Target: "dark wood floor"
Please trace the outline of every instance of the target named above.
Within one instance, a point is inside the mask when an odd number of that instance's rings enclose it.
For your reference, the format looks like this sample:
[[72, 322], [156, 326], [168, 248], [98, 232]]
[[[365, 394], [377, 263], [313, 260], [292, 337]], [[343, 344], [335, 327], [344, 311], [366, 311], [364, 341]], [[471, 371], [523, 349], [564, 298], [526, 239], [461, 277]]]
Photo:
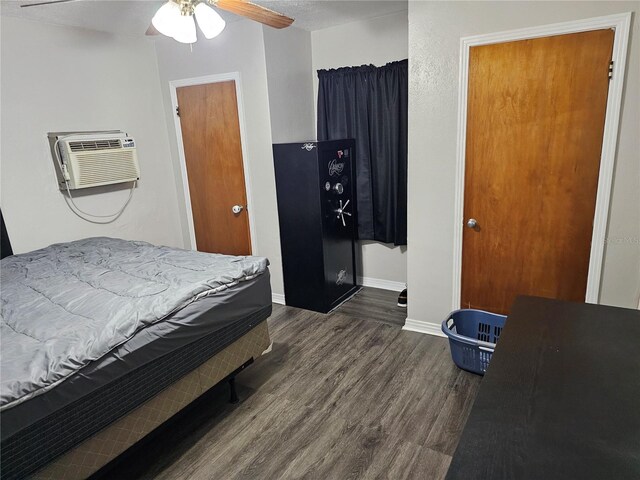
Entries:
[[356, 295], [339, 307], [335, 312], [359, 319], [372, 320], [402, 327], [405, 322], [407, 314], [406, 308], [398, 307], [397, 304], [399, 293], [392, 291], [374, 288], [364, 287]]
[[[273, 346], [272, 352], [261, 357], [237, 378], [241, 404], [229, 405], [226, 385], [214, 388], [167, 424], [100, 472], [97, 478], [220, 479], [291, 479], [295, 478], [332, 479], [438, 479], [444, 477], [480, 382], [480, 377], [460, 370], [452, 364], [446, 339], [403, 331], [390, 319], [394, 312], [404, 320], [405, 312], [383, 302], [384, 293], [367, 289], [329, 316], [277, 305], [269, 322]], [[394, 306], [398, 294], [387, 294]]]

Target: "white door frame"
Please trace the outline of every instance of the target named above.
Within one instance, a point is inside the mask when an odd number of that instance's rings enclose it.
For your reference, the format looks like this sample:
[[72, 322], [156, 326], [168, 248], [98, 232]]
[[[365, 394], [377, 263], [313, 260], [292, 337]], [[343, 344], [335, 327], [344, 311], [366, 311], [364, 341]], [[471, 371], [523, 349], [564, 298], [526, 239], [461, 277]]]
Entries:
[[[198, 85], [223, 82], [231, 80], [235, 81], [237, 105], [238, 112], [245, 186], [247, 204], [244, 208], [248, 214], [252, 254], [257, 255], [255, 219], [253, 212], [253, 207], [250, 170], [247, 152], [247, 140], [240, 72], [230, 72], [223, 74], [217, 74], [171, 81], [169, 82], [172, 107], [172, 112], [176, 112], [178, 106], [177, 95], [177, 88]], [[174, 114], [174, 120], [184, 195], [190, 239], [190, 248], [196, 251], [197, 247], [193, 217], [185, 155], [181, 128], [180, 117]]]
[[586, 303], [599, 303], [601, 274], [616, 148], [630, 26], [631, 12], [607, 16], [488, 34], [478, 35], [461, 38], [460, 51], [457, 146], [457, 164], [455, 194], [453, 288], [452, 310], [460, 308], [461, 296], [464, 196], [466, 144], [468, 71], [470, 47], [484, 45], [610, 28], [615, 30], [613, 53], [613, 76], [610, 80], [606, 111], [592, 238], [586, 295]]

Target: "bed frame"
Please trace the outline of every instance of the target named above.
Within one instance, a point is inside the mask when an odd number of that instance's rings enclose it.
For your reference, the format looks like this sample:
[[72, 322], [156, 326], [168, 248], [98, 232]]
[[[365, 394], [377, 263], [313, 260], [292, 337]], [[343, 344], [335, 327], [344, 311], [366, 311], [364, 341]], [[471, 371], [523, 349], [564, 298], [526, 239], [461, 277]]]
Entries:
[[[119, 455], [211, 388], [222, 381], [228, 381], [230, 388], [230, 400], [233, 404], [239, 400], [235, 390], [235, 376], [264, 352], [271, 343], [268, 330], [267, 321], [263, 320], [242, 336], [191, 371], [128, 413], [58, 457], [47, 465], [28, 477], [36, 479], [65, 480], [78, 480], [87, 478]], [[1, 248], [0, 253], [3, 258], [13, 254], [9, 237], [0, 210], [1, 236]]]
[[237, 401], [234, 386], [235, 375], [261, 355], [269, 347], [270, 341], [267, 324], [265, 320], [197, 368], [128, 414], [80, 444], [34, 474], [32, 478], [42, 480], [77, 480], [86, 478], [108, 463], [208, 390], [227, 378], [231, 386], [231, 401]]

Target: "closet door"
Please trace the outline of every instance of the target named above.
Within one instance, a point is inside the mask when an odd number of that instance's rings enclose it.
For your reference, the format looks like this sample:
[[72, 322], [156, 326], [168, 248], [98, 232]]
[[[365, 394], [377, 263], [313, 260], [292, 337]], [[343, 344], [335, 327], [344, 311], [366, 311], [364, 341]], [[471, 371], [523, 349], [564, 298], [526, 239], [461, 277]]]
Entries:
[[523, 294], [577, 301], [585, 301], [591, 243], [608, 89], [608, 74], [615, 32], [608, 29], [474, 47], [470, 50], [468, 97], [464, 206], [465, 224], [463, 242], [461, 306], [506, 314], [516, 295]]
[[247, 207], [241, 138], [235, 80], [176, 88], [179, 115], [197, 248], [199, 251], [237, 255], [251, 255], [251, 239]]

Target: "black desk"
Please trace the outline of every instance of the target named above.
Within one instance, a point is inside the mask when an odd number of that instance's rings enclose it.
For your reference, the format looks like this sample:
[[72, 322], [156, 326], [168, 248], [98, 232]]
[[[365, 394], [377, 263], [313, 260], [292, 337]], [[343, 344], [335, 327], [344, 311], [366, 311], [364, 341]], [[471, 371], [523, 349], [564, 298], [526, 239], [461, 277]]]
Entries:
[[468, 479], [548, 480], [553, 479], [640, 479], [640, 311], [596, 305], [579, 304], [532, 297], [519, 297], [514, 304], [467, 422], [447, 475], [447, 480]]

